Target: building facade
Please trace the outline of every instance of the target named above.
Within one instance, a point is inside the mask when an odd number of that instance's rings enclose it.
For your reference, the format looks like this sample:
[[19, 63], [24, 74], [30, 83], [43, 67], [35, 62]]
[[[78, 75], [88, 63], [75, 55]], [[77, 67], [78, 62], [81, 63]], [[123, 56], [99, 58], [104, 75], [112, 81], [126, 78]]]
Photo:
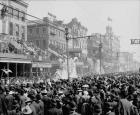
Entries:
[[[23, 76], [28, 73], [30, 73], [31, 67], [31, 60], [29, 56], [24, 54], [23, 47], [18, 43], [19, 39], [21, 41], [26, 41], [27, 39], [27, 29], [26, 16], [28, 5], [27, 3], [22, 0], [1, 0], [0, 3], [1, 12], [0, 13], [0, 25], [3, 25], [1, 26], [0, 27], [0, 38], [1, 42], [0, 49], [0, 69], [8, 69], [12, 70], [12, 73], [8, 74], [8, 76]], [[3, 71], [0, 71], [0, 74], [4, 75], [6, 75], [1, 72]]]
[[59, 66], [59, 58], [63, 58], [63, 56], [66, 52], [66, 44], [65, 33], [65, 29], [63, 23], [63, 21], [59, 20], [56, 19], [55, 16], [49, 13], [47, 14], [50, 14], [46, 17], [44, 17], [42, 21], [38, 21], [38, 20], [33, 22], [33, 21], [28, 22], [28, 37], [27, 37], [29, 42], [31, 42], [41, 49], [48, 53], [49, 61], [50, 59], [52, 65], [51, 68], [51, 73], [54, 74], [57, 68], [58, 70]]
[[88, 29], [81, 24], [77, 19], [78, 18], [73, 18], [69, 23], [65, 25], [69, 30], [69, 35], [71, 39], [69, 41], [69, 51], [72, 52], [81, 52], [87, 54], [87, 38], [83, 38], [73, 39], [73, 38], [86, 36], [87, 34]]
[[37, 45], [39, 47], [44, 50], [48, 50], [48, 48], [54, 49], [57, 50], [59, 49], [63, 51], [64, 53], [66, 49], [66, 47], [65, 32], [65, 28], [63, 27], [63, 23], [64, 22], [55, 20], [51, 20], [47, 17], [44, 17], [42, 22], [36, 21], [36, 23], [32, 24], [32, 22], [30, 23], [29, 21], [28, 26], [28, 41], [30, 41]]
[[88, 49], [87, 47], [88, 51], [88, 57], [91, 57], [93, 61], [93, 68], [94, 68], [93, 72], [96, 73], [101, 73], [99, 72], [103, 73], [118, 72], [119, 70], [119, 64], [118, 66], [119, 58], [120, 46], [120, 42], [118, 38], [118, 37], [113, 34], [112, 29], [111, 27], [107, 26], [106, 28], [106, 32], [105, 34], [95, 33], [91, 35], [90, 40], [89, 38], [87, 43]]

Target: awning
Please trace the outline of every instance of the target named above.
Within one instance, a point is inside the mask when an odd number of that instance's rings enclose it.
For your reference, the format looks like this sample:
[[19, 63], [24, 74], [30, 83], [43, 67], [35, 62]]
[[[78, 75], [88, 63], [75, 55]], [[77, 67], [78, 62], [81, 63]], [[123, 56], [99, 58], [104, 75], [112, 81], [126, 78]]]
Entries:
[[11, 63], [25, 63], [30, 64], [31, 62], [31, 60], [27, 60], [15, 59], [8, 59], [4, 58], [6, 59], [0, 58], [0, 62]]
[[45, 68], [51, 68], [53, 66], [49, 63], [41, 63], [37, 62], [39, 63], [34, 63], [33, 62], [32, 67]]

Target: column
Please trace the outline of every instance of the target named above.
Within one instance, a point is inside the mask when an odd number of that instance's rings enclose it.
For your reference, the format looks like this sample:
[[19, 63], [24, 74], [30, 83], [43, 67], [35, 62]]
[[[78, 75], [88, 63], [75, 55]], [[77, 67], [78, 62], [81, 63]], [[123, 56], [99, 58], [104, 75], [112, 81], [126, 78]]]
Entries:
[[[11, 64], [7, 62], [7, 70], [9, 70], [9, 64]], [[7, 76], [9, 80], [9, 73], [7, 73]]]
[[24, 73], [25, 69], [25, 64], [23, 62], [23, 78], [25, 74], [24, 75], [25, 71]]
[[17, 62], [16, 64], [16, 79], [17, 77]]

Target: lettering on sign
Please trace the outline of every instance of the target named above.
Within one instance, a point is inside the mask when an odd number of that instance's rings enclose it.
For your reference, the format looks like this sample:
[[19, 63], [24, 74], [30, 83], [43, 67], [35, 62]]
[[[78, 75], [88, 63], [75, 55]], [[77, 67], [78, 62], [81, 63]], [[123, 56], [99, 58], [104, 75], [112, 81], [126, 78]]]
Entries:
[[140, 39], [131, 39], [131, 44], [140, 44]]

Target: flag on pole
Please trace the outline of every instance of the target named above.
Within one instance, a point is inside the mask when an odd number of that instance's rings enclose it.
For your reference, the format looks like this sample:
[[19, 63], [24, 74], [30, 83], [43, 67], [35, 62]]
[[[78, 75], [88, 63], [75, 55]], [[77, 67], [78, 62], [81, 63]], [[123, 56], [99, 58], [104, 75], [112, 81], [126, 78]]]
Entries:
[[109, 16], [108, 18], [109, 19], [107, 20], [112, 22], [112, 20]]

